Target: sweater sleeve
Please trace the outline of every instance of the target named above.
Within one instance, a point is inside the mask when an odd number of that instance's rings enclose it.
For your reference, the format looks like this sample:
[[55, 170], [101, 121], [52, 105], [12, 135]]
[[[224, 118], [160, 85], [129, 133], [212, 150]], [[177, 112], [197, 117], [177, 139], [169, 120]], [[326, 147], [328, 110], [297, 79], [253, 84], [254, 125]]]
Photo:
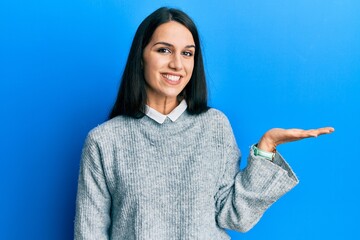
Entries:
[[245, 232], [249, 230], [258, 222], [265, 211], [277, 200], [283, 195], [294, 187], [298, 182], [298, 180], [288, 164], [284, 160], [281, 155], [277, 153], [273, 163], [260, 156], [255, 156], [252, 150], [250, 152], [247, 167], [239, 172], [240, 154], [233, 136], [231, 142], [227, 150], [227, 161], [224, 172], [219, 185], [219, 189], [215, 197], [216, 209], [216, 219], [219, 227]]
[[74, 238], [76, 240], [92, 240], [90, 239], [102, 240], [109, 239], [108, 230], [111, 223], [110, 216], [111, 197], [108, 190], [101, 161], [101, 153], [99, 147], [89, 134], [86, 140], [83, 148], [78, 184], [78, 188], [76, 204], [75, 229]]

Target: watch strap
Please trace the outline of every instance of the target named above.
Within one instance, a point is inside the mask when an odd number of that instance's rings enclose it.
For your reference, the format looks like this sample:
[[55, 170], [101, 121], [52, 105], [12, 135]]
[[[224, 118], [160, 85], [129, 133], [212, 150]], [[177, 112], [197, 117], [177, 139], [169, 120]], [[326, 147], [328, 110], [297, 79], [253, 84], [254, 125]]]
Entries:
[[252, 146], [253, 151], [255, 156], [260, 156], [266, 158], [268, 160], [273, 161], [275, 157], [275, 152], [270, 152], [262, 150], [257, 147], [257, 144], [256, 144]]

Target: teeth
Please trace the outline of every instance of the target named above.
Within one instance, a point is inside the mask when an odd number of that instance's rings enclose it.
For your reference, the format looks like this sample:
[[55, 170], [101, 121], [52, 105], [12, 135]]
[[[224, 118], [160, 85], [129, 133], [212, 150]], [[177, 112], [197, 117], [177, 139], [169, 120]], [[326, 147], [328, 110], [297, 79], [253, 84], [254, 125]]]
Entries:
[[169, 80], [172, 81], [178, 81], [180, 78], [180, 76], [171, 75], [167, 74], [162, 75]]

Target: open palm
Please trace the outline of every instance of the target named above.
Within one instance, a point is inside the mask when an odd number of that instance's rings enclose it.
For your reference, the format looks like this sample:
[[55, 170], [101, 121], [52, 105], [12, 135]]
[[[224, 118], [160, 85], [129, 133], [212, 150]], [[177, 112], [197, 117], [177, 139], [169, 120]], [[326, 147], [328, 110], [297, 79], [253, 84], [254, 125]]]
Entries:
[[271, 152], [275, 151], [276, 147], [277, 146], [284, 143], [300, 140], [305, 138], [314, 137], [320, 136], [320, 135], [332, 133], [335, 129], [331, 127], [325, 127], [323, 128], [313, 129], [307, 130], [299, 129], [293, 128], [295, 129], [289, 129], [275, 128], [271, 129], [264, 134], [261, 139], [258, 145], [258, 148], [262, 149], [262, 150]]

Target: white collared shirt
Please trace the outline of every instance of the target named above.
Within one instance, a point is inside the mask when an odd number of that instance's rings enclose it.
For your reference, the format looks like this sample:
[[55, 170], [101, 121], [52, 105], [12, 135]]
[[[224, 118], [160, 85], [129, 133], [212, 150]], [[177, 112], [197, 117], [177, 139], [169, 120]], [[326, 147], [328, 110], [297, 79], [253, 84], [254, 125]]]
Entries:
[[186, 99], [183, 99], [178, 106], [169, 113], [170, 114], [165, 115], [161, 113], [147, 105], [145, 105], [145, 113], [147, 116], [160, 124], [162, 124], [165, 120], [167, 117], [173, 122], [174, 122], [185, 112], [187, 108], [187, 104], [185, 100]]

